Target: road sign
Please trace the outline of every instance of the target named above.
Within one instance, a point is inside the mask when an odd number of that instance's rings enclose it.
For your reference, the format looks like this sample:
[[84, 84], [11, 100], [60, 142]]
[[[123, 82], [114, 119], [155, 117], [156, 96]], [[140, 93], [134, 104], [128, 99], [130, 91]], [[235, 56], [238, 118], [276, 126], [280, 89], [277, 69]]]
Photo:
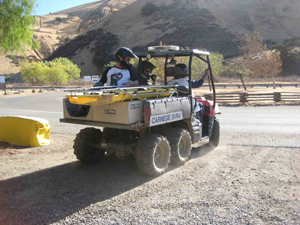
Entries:
[[84, 81], [86, 82], [90, 82], [91, 80], [91, 76], [84, 76]]
[[5, 83], [5, 76], [0, 76], [0, 83]]
[[92, 82], [98, 82], [99, 80], [99, 76], [97, 75], [92, 75]]

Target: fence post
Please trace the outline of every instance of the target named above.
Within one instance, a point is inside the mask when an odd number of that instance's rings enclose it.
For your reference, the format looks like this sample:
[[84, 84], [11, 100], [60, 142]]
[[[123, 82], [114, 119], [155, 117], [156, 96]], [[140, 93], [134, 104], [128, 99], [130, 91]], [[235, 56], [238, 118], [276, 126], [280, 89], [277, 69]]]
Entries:
[[248, 93], [246, 92], [242, 93], [239, 93], [239, 96], [240, 102], [244, 102], [242, 103], [247, 102]]
[[275, 102], [280, 102], [281, 100], [281, 93], [279, 92], [274, 92], [273, 99]]

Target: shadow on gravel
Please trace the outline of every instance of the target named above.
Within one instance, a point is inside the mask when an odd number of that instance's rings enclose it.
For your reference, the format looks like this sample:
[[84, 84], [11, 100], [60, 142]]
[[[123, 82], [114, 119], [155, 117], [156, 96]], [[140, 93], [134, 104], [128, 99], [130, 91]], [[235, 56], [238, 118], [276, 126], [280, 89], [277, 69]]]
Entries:
[[149, 177], [144, 176], [137, 171], [133, 157], [122, 160], [117, 159], [113, 156], [108, 156], [103, 159], [101, 163], [90, 165], [83, 165], [78, 161], [47, 169], [6, 180], [0, 181], [0, 193], [1, 197], [0, 206], [0, 224], [48, 224], [56, 222], [94, 203], [101, 202], [121, 194], [153, 179]]

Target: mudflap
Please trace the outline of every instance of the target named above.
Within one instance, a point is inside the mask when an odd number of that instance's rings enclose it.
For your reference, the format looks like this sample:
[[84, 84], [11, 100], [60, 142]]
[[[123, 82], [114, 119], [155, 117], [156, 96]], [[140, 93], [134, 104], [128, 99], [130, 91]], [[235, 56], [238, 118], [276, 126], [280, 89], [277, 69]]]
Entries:
[[195, 119], [192, 119], [192, 126], [194, 134], [193, 143], [193, 144], [199, 142], [201, 140], [202, 134], [202, 126], [201, 122], [197, 119], [193, 118]]
[[214, 123], [215, 116], [208, 116], [208, 137], [211, 137]]

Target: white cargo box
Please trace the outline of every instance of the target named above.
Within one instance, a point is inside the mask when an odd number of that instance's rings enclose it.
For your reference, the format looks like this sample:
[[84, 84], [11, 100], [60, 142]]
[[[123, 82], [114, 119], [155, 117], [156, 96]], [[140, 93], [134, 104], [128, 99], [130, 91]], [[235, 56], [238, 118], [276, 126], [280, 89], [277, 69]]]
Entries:
[[95, 121], [111, 123], [126, 124], [132, 124], [143, 121], [143, 101], [141, 100], [135, 100], [137, 101], [132, 101], [116, 102], [111, 104], [95, 106], [90, 106], [93, 111], [93, 120]]
[[[144, 118], [143, 116], [144, 106], [144, 101], [140, 100], [131, 101], [117, 102], [111, 104], [92, 106], [82, 106], [71, 104], [67, 98], [64, 101], [64, 118], [69, 119], [69, 118], [74, 119], [90, 121], [102, 122], [106, 123], [127, 124], [134, 124], [139, 122], [143, 122]], [[76, 117], [72, 116], [82, 107], [86, 107], [88, 110], [88, 114], [84, 116]]]

